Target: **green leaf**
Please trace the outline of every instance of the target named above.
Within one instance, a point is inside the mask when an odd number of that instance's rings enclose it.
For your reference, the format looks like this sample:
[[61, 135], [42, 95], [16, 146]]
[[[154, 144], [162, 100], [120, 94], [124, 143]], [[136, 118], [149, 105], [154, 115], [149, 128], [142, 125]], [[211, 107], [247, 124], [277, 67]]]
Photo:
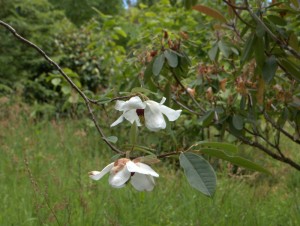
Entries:
[[252, 55], [252, 54], [254, 50], [253, 45], [255, 42], [255, 35], [253, 34], [251, 34], [248, 38], [244, 46], [244, 48], [241, 55], [241, 63], [243, 64], [248, 60], [249, 60]]
[[256, 62], [260, 69], [261, 70], [262, 70], [265, 60], [264, 50], [265, 50], [263, 38], [259, 38], [259, 36], [256, 40], [255, 47], [254, 45], [255, 50], [254, 48], [255, 58]]
[[130, 143], [133, 145], [135, 145], [137, 140], [138, 130], [138, 128], [136, 123], [135, 120], [131, 127], [130, 132]]
[[169, 50], [165, 50], [164, 53], [164, 55], [166, 58], [170, 67], [174, 68], [177, 67], [178, 63], [178, 56], [173, 52]]
[[286, 26], [287, 22], [285, 20], [278, 16], [274, 15], [268, 15], [267, 18], [273, 23], [280, 26]]
[[61, 78], [53, 78], [51, 81], [51, 82], [54, 86], [58, 86], [61, 82]]
[[299, 1], [297, 0], [291, 0], [292, 4], [296, 7], [294, 8], [298, 8], [300, 5]]
[[113, 156], [112, 155], [111, 160], [115, 161], [122, 157], [124, 155], [122, 154], [117, 154]]
[[227, 21], [225, 17], [218, 11], [216, 10], [203, 5], [195, 5], [197, 6], [193, 6], [192, 9], [193, 9], [200, 12], [212, 17], [215, 19], [219, 20], [221, 22], [226, 23]]
[[208, 154], [206, 155], [217, 157], [217, 158], [225, 160], [234, 164], [241, 167], [247, 168], [247, 169], [261, 172], [269, 174], [271, 173], [266, 169], [263, 167], [253, 162], [242, 157], [236, 156], [232, 156], [228, 155], [222, 151], [221, 150], [211, 149], [200, 149], [201, 153]]
[[[197, 3], [197, 0], [184, 0], [183, 3], [184, 1], [184, 5], [186, 9], [190, 9], [191, 7]], [[172, 2], [171, 0], [170, 3]]]
[[233, 115], [232, 119], [232, 123], [235, 129], [240, 130], [242, 130], [244, 126], [244, 118], [242, 116], [238, 115], [234, 114], [236, 115]]
[[131, 92], [134, 93], [138, 93], [151, 94], [149, 93], [153, 94], [153, 92], [143, 87], [136, 87], [132, 89]]
[[64, 92], [62, 93], [66, 95], [71, 93], [71, 87], [68, 85], [64, 85], [61, 89], [61, 91]]
[[171, 87], [171, 83], [169, 82], [168, 81], [164, 88], [164, 97], [166, 97], [166, 100], [164, 104], [165, 105], [169, 107], [170, 107], [172, 98], [171, 97], [172, 92]]
[[298, 81], [300, 81], [300, 67], [294, 64], [294, 63], [287, 59], [280, 59], [279, 61], [282, 66], [286, 69], [286, 71]]
[[260, 38], [262, 38], [265, 34], [265, 28], [261, 25], [263, 24], [258, 23], [256, 27], [256, 31], [254, 32], [256, 32], [256, 36]]
[[232, 52], [230, 45], [222, 39], [218, 42], [218, 46], [220, 50], [226, 58], [228, 58]]
[[68, 102], [74, 104], [78, 103], [79, 99], [79, 94], [77, 93], [70, 95], [68, 99]]
[[277, 125], [281, 128], [283, 128], [287, 120], [288, 120], [289, 112], [288, 108], [284, 108], [280, 116], [277, 121]]
[[234, 153], [237, 153], [238, 151], [238, 150], [237, 146], [232, 144], [219, 142], [212, 142], [204, 141], [200, 141], [198, 142], [194, 145], [193, 146], [207, 147], [216, 149], [220, 149], [226, 151]]
[[101, 97], [101, 98], [97, 100], [97, 104], [102, 104], [109, 103], [111, 100], [111, 98], [107, 97]]
[[114, 27], [114, 29], [118, 35], [123, 36], [125, 39], [127, 36], [127, 35], [125, 31], [120, 27]]
[[218, 47], [218, 43], [216, 43], [208, 52], [208, 54], [209, 58], [213, 61], [215, 61], [218, 53], [219, 48]]
[[211, 165], [204, 159], [199, 155], [189, 152], [185, 152], [187, 153], [181, 153], [179, 157], [181, 167], [183, 168], [188, 181], [190, 185], [199, 191], [206, 195], [211, 197], [214, 193], [216, 188], [216, 176], [214, 171]]
[[206, 112], [203, 116], [199, 118], [199, 122], [200, 122], [202, 127], [205, 127], [209, 125], [213, 120], [214, 116], [214, 111], [212, 110], [210, 110]]
[[147, 66], [144, 72], [144, 80], [145, 82], [149, 82], [150, 81], [153, 74], [152, 70], [154, 61], [153, 59]]
[[118, 140], [119, 139], [115, 136], [110, 136], [106, 138], [106, 140], [112, 143], [116, 143]]
[[300, 50], [299, 45], [298, 39], [296, 34], [294, 33], [296, 32], [292, 32], [289, 37], [289, 44], [294, 50], [298, 52]]
[[152, 71], [155, 76], [158, 76], [160, 73], [162, 69], [164, 64], [165, 58], [164, 54], [163, 53], [159, 55], [155, 58], [152, 69]]
[[262, 76], [265, 82], [268, 83], [272, 80], [275, 75], [277, 68], [278, 64], [277, 66], [276, 58], [273, 54], [272, 56], [268, 57], [265, 62], [262, 69]]

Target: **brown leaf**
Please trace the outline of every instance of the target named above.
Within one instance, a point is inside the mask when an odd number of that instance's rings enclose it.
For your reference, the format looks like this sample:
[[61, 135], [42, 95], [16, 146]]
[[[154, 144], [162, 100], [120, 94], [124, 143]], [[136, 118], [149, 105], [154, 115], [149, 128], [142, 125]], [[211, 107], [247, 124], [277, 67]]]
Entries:
[[216, 19], [224, 23], [226, 23], [227, 22], [225, 17], [218, 11], [209, 7], [202, 5], [195, 5], [197, 6], [193, 6], [192, 9], [196, 10], [203, 13]]

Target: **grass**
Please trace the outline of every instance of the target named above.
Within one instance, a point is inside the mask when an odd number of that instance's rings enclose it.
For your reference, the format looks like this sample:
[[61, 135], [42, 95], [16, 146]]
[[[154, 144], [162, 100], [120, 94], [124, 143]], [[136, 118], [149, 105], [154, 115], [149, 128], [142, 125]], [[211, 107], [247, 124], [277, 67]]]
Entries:
[[189, 186], [181, 171], [175, 171], [172, 167], [161, 164], [153, 166], [161, 176], [156, 180], [157, 184], [153, 192], [148, 193], [136, 191], [129, 185], [121, 189], [112, 189], [108, 184], [107, 177], [96, 182], [89, 179], [87, 173], [92, 170], [100, 170], [110, 162], [111, 153], [99, 138], [95, 130], [86, 126], [83, 120], [68, 120], [35, 122], [24, 117], [17, 116], [22, 111], [18, 109], [13, 113], [1, 116], [0, 147], [0, 225], [22, 225], [26, 226], [39, 225], [125, 225], [145, 225], [149, 226], [172, 225], [176, 226], [213, 225], [300, 225], [300, 173], [281, 164], [274, 171], [274, 177], [262, 175], [254, 179], [248, 178], [235, 178], [229, 177], [224, 173], [219, 173], [217, 190], [215, 196], [211, 199], [207, 198]]

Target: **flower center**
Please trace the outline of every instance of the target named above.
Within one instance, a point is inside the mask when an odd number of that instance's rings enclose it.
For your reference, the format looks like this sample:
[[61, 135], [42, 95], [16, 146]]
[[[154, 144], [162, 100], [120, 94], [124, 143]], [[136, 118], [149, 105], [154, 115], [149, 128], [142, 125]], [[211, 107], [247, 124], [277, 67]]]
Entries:
[[130, 160], [126, 158], [122, 158], [120, 159], [119, 159], [114, 162], [114, 167], [112, 168], [112, 172], [116, 174], [118, 172], [123, 169], [127, 162], [130, 161]]
[[136, 109], [136, 112], [139, 118], [141, 123], [143, 124], [145, 120], [144, 117], [144, 109]]
[[136, 112], [139, 117], [144, 117], [144, 109], [136, 109]]

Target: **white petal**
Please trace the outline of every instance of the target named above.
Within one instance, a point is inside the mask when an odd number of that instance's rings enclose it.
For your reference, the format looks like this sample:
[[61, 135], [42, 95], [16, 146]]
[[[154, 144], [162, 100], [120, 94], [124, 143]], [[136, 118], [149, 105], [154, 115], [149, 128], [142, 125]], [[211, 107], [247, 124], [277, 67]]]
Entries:
[[182, 111], [183, 110], [174, 110], [164, 105], [160, 105], [160, 107], [159, 108], [162, 113], [166, 115], [169, 121], [174, 121], [178, 119]]
[[113, 187], [118, 188], [123, 186], [129, 179], [131, 175], [131, 174], [127, 169], [125, 166], [123, 169], [116, 173], [111, 173], [109, 179], [109, 184]]
[[128, 161], [126, 164], [126, 166], [129, 172], [134, 172], [147, 175], [151, 175], [157, 177], [159, 177], [159, 175], [149, 166], [143, 163], [135, 163], [131, 161]]
[[149, 175], [139, 174], [140, 173], [136, 173], [131, 177], [131, 181], [130, 181], [134, 188], [139, 191], [152, 191], [154, 187], [155, 183], [153, 177]]
[[124, 118], [128, 120], [131, 124], [135, 121], [137, 125], [137, 126], [141, 126], [140, 120], [136, 112], [136, 109], [131, 109], [133, 110], [130, 110], [126, 112], [123, 114]]
[[160, 104], [159, 104], [156, 102], [149, 100], [147, 101], [145, 101], [147, 105], [144, 112], [145, 120], [145, 124], [148, 129], [152, 131], [158, 131], [158, 130], [166, 128], [166, 123], [162, 114], [160, 111]]
[[128, 161], [126, 164], [126, 166], [129, 172], [139, 172], [140, 168], [140, 167], [136, 165], [137, 164], [131, 161]]
[[136, 96], [131, 98], [123, 104], [121, 109], [119, 110], [125, 111], [133, 109], [144, 109], [145, 107], [145, 103], [139, 98], [141, 97]]
[[161, 105], [167, 100], [165, 99], [167, 98], [163, 97], [160, 103]]
[[89, 173], [89, 177], [94, 180], [98, 180], [100, 179], [113, 168], [114, 164], [115, 163], [111, 163], [105, 167], [101, 172], [97, 171], [93, 171]]
[[117, 100], [115, 107], [115, 109], [119, 111], [123, 111], [123, 107], [126, 102], [124, 101]]
[[155, 177], [159, 177], [159, 173], [158, 175], [151, 167], [146, 164], [139, 162], [135, 164], [140, 167], [142, 169], [143, 169], [144, 172], [148, 172], [147, 173], [143, 173], [146, 174], [151, 175]]
[[124, 118], [123, 113], [117, 120], [110, 125], [110, 127], [113, 127], [121, 123], [122, 121], [123, 123]]

